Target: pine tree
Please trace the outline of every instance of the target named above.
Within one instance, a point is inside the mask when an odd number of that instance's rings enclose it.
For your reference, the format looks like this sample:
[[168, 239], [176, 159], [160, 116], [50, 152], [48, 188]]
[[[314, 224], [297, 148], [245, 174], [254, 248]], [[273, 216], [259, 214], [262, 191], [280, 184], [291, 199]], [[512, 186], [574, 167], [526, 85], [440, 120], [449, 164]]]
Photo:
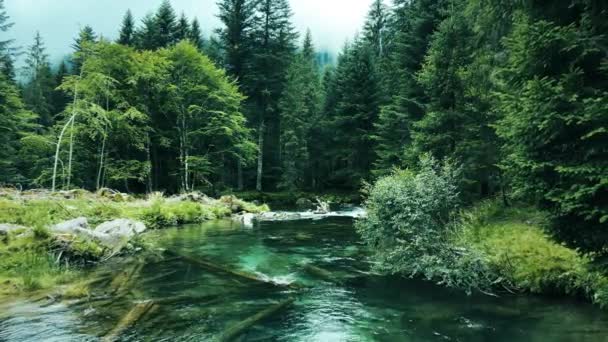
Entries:
[[0, 137], [0, 183], [5, 184], [14, 184], [27, 182], [22, 176], [22, 171], [27, 171], [19, 168], [18, 152], [20, 145], [20, 138], [26, 133], [33, 130], [32, 121], [36, 119], [33, 114], [25, 110], [17, 88], [5, 75], [0, 73], [0, 128], [1, 132]]
[[[0, 40], [0, 72], [4, 74], [9, 80], [13, 80], [15, 76], [13, 61], [15, 52], [15, 48], [11, 45], [14, 43], [14, 39], [9, 39], [7, 40]], [[7, 32], [14, 24], [10, 19], [5, 9], [4, 0], [0, 0], [0, 32]]]
[[[184, 13], [182, 11], [182, 13], [177, 23], [175, 31], [175, 42], [179, 42], [186, 39], [191, 39], [191, 27], [189, 22]], [[199, 37], [200, 35], [200, 28], [198, 28], [199, 30]], [[197, 21], [197, 25], [198, 27], [198, 23]]]
[[363, 32], [364, 38], [371, 46], [375, 52], [377, 57], [384, 56], [387, 51], [386, 47], [389, 43], [388, 39], [389, 23], [389, 10], [382, 0], [374, 0], [368, 13]]
[[135, 25], [134, 19], [131, 11], [128, 9], [123, 19], [123, 20], [119, 35], [118, 43], [124, 45], [129, 46], [133, 45], [134, 41]]
[[90, 50], [91, 44], [93, 44], [97, 41], [97, 37], [92, 27], [87, 25], [81, 29], [78, 36], [75, 40], [75, 42], [72, 46], [74, 50], [74, 56], [72, 60], [73, 67], [73, 71], [75, 74], [79, 74], [83, 63], [86, 57]]
[[176, 43], [177, 25], [177, 17], [175, 12], [169, 0], [163, 0], [157, 12], [156, 13], [155, 18], [157, 29], [156, 46], [160, 48], [167, 47], [172, 45]]
[[294, 40], [298, 37], [291, 21], [292, 12], [287, 0], [263, 0], [258, 3], [256, 20], [253, 28], [254, 42], [253, 66], [252, 72], [247, 75], [248, 80], [244, 81], [250, 86], [250, 101], [253, 108], [252, 121], [258, 126], [258, 143], [260, 152], [258, 160], [256, 188], [260, 192], [266, 182], [267, 188], [274, 188], [280, 177], [280, 123], [280, 113], [278, 107], [278, 101], [284, 88], [286, 74], [295, 50]]
[[192, 19], [192, 23], [188, 32], [187, 37], [192, 44], [193, 45], [200, 51], [202, 51], [204, 47], [204, 42], [202, 33], [199, 22], [197, 18]]
[[41, 36], [38, 31], [34, 38], [34, 42], [29, 48], [26, 57], [24, 71], [24, 75], [26, 81], [23, 87], [23, 97], [26, 108], [38, 114], [39, 120], [39, 124], [44, 127], [49, 127], [52, 123], [52, 116], [55, 112], [52, 103], [52, 99], [54, 80], [48, 60], [48, 56], [45, 51], [46, 50]]
[[255, 17], [256, 3], [251, 0], [224, 0], [218, 3], [220, 13], [219, 18], [222, 22], [224, 26], [222, 29], [218, 30], [218, 34], [225, 50], [225, 66], [228, 72], [244, 86], [243, 81], [248, 70], [248, 66], [251, 62], [252, 46], [252, 31]]
[[306, 185], [307, 175], [310, 171], [310, 159], [309, 146], [318, 142], [311, 135], [313, 125], [318, 117], [321, 102], [320, 91], [320, 81], [315, 59], [315, 53], [310, 31], [308, 31], [301, 50], [292, 63], [287, 73], [287, 79], [285, 89], [279, 106], [281, 113], [282, 174], [279, 187], [290, 190], [301, 189]]
[[379, 80], [374, 63], [374, 51], [372, 46], [363, 40], [357, 39], [351, 47], [346, 47], [339, 62], [335, 77], [334, 85], [336, 93], [334, 100], [336, 104], [332, 119], [332, 127], [334, 134], [331, 148], [331, 155], [333, 162], [331, 179], [335, 186], [352, 189], [359, 188], [364, 180], [369, 177], [372, 164], [375, 158], [373, 134], [374, 130], [374, 124], [378, 115], [380, 99], [380, 87]]
[[413, 124], [424, 116], [425, 105], [428, 100], [423, 88], [416, 77], [422, 66], [433, 34], [445, 16], [444, 11], [447, 1], [425, 0], [415, 0], [410, 2], [402, 1], [396, 4], [392, 25], [395, 32], [395, 39], [390, 56], [389, 68], [390, 72], [383, 80], [385, 84], [384, 91], [391, 96], [390, 102], [382, 108], [376, 127], [375, 139], [378, 145], [377, 151], [378, 157], [374, 167], [374, 174], [379, 175], [387, 173], [395, 166], [410, 166], [418, 160], [418, 156], [410, 151], [406, 154], [411, 144], [411, 132]]
[[51, 96], [51, 106], [53, 110], [53, 114], [57, 114], [65, 109], [69, 101], [69, 98], [65, 92], [56, 88], [63, 83], [65, 77], [69, 76], [70, 72], [66, 62], [62, 60], [57, 69], [54, 76], [53, 89]]
[[156, 19], [153, 15], [149, 14], [143, 18], [141, 23], [141, 27], [136, 30], [134, 35], [137, 48], [141, 50], [155, 50], [159, 48], [158, 36], [159, 36], [158, 29], [159, 31], [158, 24]]
[[504, 117], [498, 124], [498, 133], [504, 141], [505, 158], [501, 166], [509, 175], [515, 196], [534, 202], [551, 214], [553, 223], [550, 229], [559, 238], [575, 247], [605, 254], [608, 241], [608, 216], [606, 176], [608, 172], [608, 140], [607, 136], [608, 114], [608, 54], [604, 48], [608, 42], [605, 14], [608, 10], [605, 2], [582, 1], [578, 2], [539, 3], [516, 17], [512, 33], [504, 41], [509, 57], [501, 69], [500, 110]]

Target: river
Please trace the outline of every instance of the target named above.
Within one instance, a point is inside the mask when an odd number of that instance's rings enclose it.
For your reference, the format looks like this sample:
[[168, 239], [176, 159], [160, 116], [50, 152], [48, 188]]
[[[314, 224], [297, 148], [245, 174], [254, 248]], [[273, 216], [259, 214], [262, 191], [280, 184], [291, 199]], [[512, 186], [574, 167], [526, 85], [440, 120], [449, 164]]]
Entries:
[[[14, 299], [0, 304], [0, 341], [96, 341], [113, 329], [135, 305], [150, 299], [177, 298], [193, 298], [158, 305], [135, 325], [120, 332], [120, 341], [213, 341], [243, 322], [277, 303], [293, 298], [295, 302], [245, 330], [236, 337], [237, 341], [516, 341], [608, 341], [608, 314], [591, 305], [571, 300], [531, 296], [503, 296], [496, 298], [483, 295], [468, 296], [461, 292], [444, 289], [425, 282], [371, 274], [366, 251], [354, 231], [352, 218], [332, 217], [324, 219], [257, 223], [251, 228], [228, 220], [152, 232], [146, 237], [165, 249], [281, 284], [291, 284], [295, 286], [269, 286], [201, 267], [182, 259], [170, 258], [162, 262], [146, 262], [128, 295], [119, 299], [101, 300], [89, 303], [65, 302], [36, 303], [23, 299]], [[134, 261], [112, 262], [96, 272], [119, 272], [129, 267]]]

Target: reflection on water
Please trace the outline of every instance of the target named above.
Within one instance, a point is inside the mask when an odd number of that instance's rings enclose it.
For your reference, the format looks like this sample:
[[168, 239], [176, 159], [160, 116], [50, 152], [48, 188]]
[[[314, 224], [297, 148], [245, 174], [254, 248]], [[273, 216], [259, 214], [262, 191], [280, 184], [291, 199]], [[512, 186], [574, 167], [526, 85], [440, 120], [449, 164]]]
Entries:
[[[269, 222], [258, 224], [252, 229], [227, 221], [155, 232], [150, 237], [169, 250], [282, 284], [298, 284], [291, 287], [276, 287], [200, 267], [180, 259], [169, 258], [163, 262], [147, 262], [130, 285], [128, 291], [118, 296], [84, 302], [36, 303], [18, 300], [0, 305], [0, 341], [97, 341], [122, 322], [126, 314], [144, 300], [155, 300], [157, 309], [121, 332], [121, 341], [212, 341], [233, 327], [279, 302], [293, 297], [297, 301], [287, 309], [277, 312], [245, 330], [238, 339], [242, 341], [563, 341], [608, 341], [608, 315], [592, 306], [572, 301], [525, 296], [494, 298], [483, 296], [468, 297], [462, 293], [439, 288], [427, 283], [370, 274], [365, 250], [356, 237], [350, 218], [330, 218], [316, 221]], [[129, 269], [134, 261], [127, 260], [121, 264], [106, 265], [107, 270], [115, 273]], [[97, 294], [107, 292], [113, 284], [101, 282], [95, 290]]]

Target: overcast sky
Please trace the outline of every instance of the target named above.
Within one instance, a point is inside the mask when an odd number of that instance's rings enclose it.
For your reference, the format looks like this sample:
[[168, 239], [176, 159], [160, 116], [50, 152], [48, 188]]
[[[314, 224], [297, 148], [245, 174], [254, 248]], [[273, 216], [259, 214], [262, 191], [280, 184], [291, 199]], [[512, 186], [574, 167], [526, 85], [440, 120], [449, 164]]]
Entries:
[[[123, 16], [127, 9], [131, 9], [138, 22], [146, 14], [156, 9], [162, 0], [5, 0], [6, 9], [15, 25], [7, 34], [16, 40], [16, 45], [24, 48], [30, 45], [37, 30], [41, 33], [52, 61], [55, 62], [70, 52], [70, 46], [79, 29], [84, 25], [91, 25], [97, 33], [107, 38], [115, 39]], [[299, 31], [304, 32], [307, 28], [311, 28], [317, 49], [329, 49], [333, 52], [337, 51], [347, 39], [352, 38], [360, 29], [372, 0], [290, 0], [294, 14], [293, 21]], [[201, 23], [205, 36], [218, 25], [216, 0], [170, 0], [178, 13], [185, 12], [188, 17], [197, 17]]]

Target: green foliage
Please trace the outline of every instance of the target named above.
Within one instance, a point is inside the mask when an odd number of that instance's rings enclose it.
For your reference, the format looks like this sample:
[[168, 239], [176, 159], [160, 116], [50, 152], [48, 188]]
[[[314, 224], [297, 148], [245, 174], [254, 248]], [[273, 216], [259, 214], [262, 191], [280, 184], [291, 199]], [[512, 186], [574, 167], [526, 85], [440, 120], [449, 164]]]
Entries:
[[606, 286], [608, 278], [601, 273], [594, 271], [589, 256], [582, 255], [577, 251], [554, 242], [542, 231], [549, 223], [547, 216], [533, 209], [522, 207], [506, 208], [495, 201], [486, 201], [463, 213], [461, 228], [453, 237], [453, 244], [465, 246], [483, 255], [488, 264], [500, 277], [502, 285], [517, 290], [542, 294], [568, 295], [582, 297], [603, 306], [608, 305], [606, 298]]
[[428, 156], [420, 161], [422, 166], [418, 174], [408, 170], [396, 170], [393, 174], [379, 179], [369, 190], [369, 196], [365, 203], [369, 215], [356, 223], [356, 227], [363, 240], [371, 249], [380, 269], [385, 272], [413, 277], [422, 277], [450, 287], [462, 288], [470, 292], [477, 290], [487, 290], [491, 287], [494, 277], [481, 255], [451, 243], [451, 238], [455, 228], [454, 220], [458, 203], [458, 170], [449, 164], [441, 165]]
[[282, 114], [281, 121], [284, 128], [281, 133], [282, 155], [282, 176], [279, 185], [280, 189], [292, 190], [304, 188], [307, 183], [307, 176], [310, 172], [308, 168], [310, 164], [309, 146], [315, 144], [317, 139], [311, 134], [314, 125], [318, 124], [320, 99], [320, 80], [317, 66], [314, 59], [315, 55], [311, 33], [307, 32], [302, 49], [293, 61], [287, 72], [287, 79], [285, 89], [279, 105]]
[[608, 164], [608, 141], [607, 136], [608, 118], [605, 114], [608, 108], [606, 53], [601, 51], [606, 42], [606, 36], [599, 33], [592, 19], [593, 8], [585, 6], [578, 24], [560, 24], [552, 21], [540, 20], [524, 15], [518, 16], [511, 34], [504, 43], [511, 53], [501, 72], [502, 80], [500, 109], [504, 116], [497, 129], [498, 134], [504, 139], [504, 149], [506, 156], [501, 166], [510, 176], [515, 196], [529, 200], [550, 211], [553, 218], [551, 230], [556, 236], [572, 245], [588, 251], [605, 251], [608, 240], [608, 207], [606, 203]]

